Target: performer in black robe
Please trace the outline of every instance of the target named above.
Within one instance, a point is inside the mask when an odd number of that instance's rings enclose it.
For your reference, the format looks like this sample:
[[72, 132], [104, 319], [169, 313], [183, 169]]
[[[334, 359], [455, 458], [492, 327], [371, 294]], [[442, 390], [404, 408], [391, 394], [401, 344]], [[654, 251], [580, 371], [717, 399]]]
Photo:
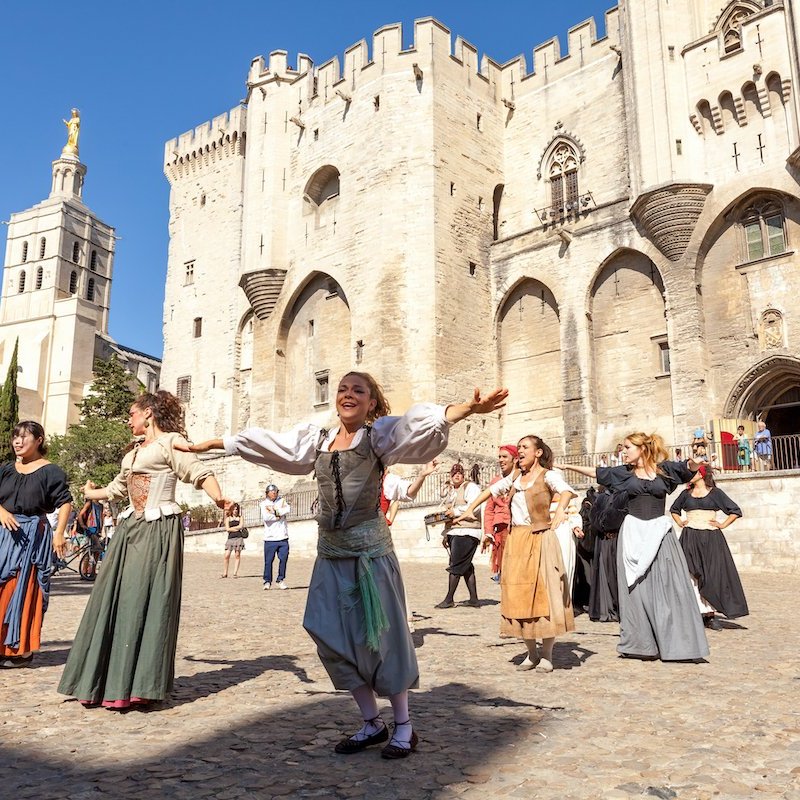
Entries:
[[614, 514], [605, 514], [611, 503], [612, 495], [602, 487], [595, 497], [590, 516], [590, 523], [594, 536], [594, 553], [591, 566], [591, 590], [589, 606], [589, 616], [591, 620], [603, 622], [619, 622], [619, 615], [617, 559], [617, 547], [619, 526], [615, 524], [609, 530], [609, 521]]

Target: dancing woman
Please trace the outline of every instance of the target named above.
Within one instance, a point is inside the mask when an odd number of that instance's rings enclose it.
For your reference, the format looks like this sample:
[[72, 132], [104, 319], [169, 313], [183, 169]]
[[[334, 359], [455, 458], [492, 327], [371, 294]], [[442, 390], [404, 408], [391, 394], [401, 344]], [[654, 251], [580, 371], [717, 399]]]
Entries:
[[[576, 493], [552, 467], [552, 450], [537, 436], [525, 436], [518, 443], [520, 475], [510, 474], [493, 484], [471, 503], [464, 516], [472, 514], [477, 507], [491, 496], [497, 497], [508, 493], [512, 528], [506, 543], [500, 575], [501, 599], [501, 635], [522, 638], [529, 653], [517, 669], [553, 672], [552, 653], [556, 636], [574, 629], [574, 620], [569, 589], [559, 543], [555, 531], [566, 518], [566, 506]], [[550, 505], [556, 497], [557, 505], [551, 520]], [[541, 655], [537, 650], [536, 639], [542, 639]]]
[[101, 705], [117, 709], [164, 699], [172, 689], [180, 607], [183, 560], [183, 530], [180, 507], [175, 503], [175, 487], [178, 479], [203, 489], [220, 508], [225, 506], [219, 486], [209, 467], [191, 454], [179, 452], [174, 445], [186, 442], [183, 410], [177, 398], [165, 391], [141, 395], [130, 408], [128, 425], [135, 437], [144, 437], [123, 457], [120, 474], [105, 488], [97, 488], [89, 481], [83, 491], [87, 499], [118, 501], [128, 498], [131, 506], [117, 517], [119, 522], [80, 623], [57, 691], [77, 698], [85, 705]]
[[666, 461], [667, 453], [660, 435], [637, 432], [629, 435], [623, 442], [626, 463], [621, 466], [598, 468], [569, 465], [563, 467], [592, 478], [615, 493], [627, 493], [629, 510], [620, 528], [617, 559], [620, 615], [620, 639], [617, 649], [624, 656], [643, 658], [660, 658], [664, 661], [698, 660], [709, 654], [709, 649], [684, 556], [673, 530], [671, 518], [664, 513], [666, 497], [680, 484], [691, 480], [699, 465], [691, 460], [684, 462]]
[[[682, 529], [680, 543], [685, 556], [690, 574], [698, 590], [698, 601], [706, 626], [717, 631], [721, 627], [715, 616], [715, 611], [719, 611], [730, 619], [746, 616], [749, 612], [741, 581], [725, 537], [721, 532], [742, 516], [742, 511], [715, 483], [710, 471], [706, 471], [701, 482], [692, 483], [676, 500], [670, 509], [673, 519]], [[725, 519], [720, 522], [717, 518], [718, 512], [725, 514]]]
[[[52, 551], [61, 559], [65, 551], [64, 532], [73, 506], [64, 471], [46, 459], [45, 431], [38, 422], [22, 421], [14, 427], [11, 444], [18, 461], [2, 464], [0, 471], [0, 668], [26, 667], [40, 647], [42, 621], [49, 599]], [[54, 533], [46, 516], [57, 510], [58, 514]]]
[[[200, 452], [223, 447], [227, 453], [287, 474], [304, 475], [315, 471], [319, 487], [318, 556], [312, 573], [303, 625], [316, 643], [320, 658], [336, 689], [351, 691], [365, 721], [360, 730], [336, 744], [335, 752], [347, 755], [390, 740], [381, 752], [384, 758], [406, 758], [419, 740], [411, 725], [407, 692], [418, 685], [418, 666], [406, 619], [404, 589], [386, 518], [378, 505], [383, 469], [395, 463], [425, 463], [445, 449], [451, 425], [473, 414], [488, 414], [502, 407], [508, 391], [498, 390], [482, 397], [477, 389], [471, 401], [445, 407], [428, 404], [415, 405], [402, 417], [389, 417], [389, 405], [375, 379], [367, 373], [350, 372], [339, 381], [335, 400], [340, 423], [328, 431], [310, 423], [281, 434], [256, 428], [182, 449]], [[390, 699], [394, 715], [394, 728], [391, 738], [378, 710], [376, 694]]]

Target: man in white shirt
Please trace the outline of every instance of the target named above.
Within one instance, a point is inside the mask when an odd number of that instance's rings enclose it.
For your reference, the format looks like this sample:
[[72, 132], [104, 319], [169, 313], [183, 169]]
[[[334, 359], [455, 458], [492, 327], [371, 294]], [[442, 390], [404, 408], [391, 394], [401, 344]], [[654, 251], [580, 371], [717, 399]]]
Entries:
[[286, 519], [291, 510], [289, 504], [280, 496], [278, 486], [271, 484], [266, 487], [266, 498], [260, 505], [261, 515], [264, 525], [264, 557], [265, 561], [263, 578], [265, 590], [271, 589], [273, 564], [276, 555], [279, 562], [277, 581], [276, 586], [281, 589], [288, 588], [285, 583], [286, 567], [289, 553], [288, 526]]

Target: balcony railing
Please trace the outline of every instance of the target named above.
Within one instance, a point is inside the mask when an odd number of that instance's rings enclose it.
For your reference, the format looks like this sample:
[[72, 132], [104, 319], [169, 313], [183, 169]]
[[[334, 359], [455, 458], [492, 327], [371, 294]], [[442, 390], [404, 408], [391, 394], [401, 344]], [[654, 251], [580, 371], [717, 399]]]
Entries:
[[576, 218], [581, 214], [586, 213], [596, 206], [591, 193], [585, 193], [573, 198], [535, 210], [538, 219], [544, 224], [559, 222], [571, 218]]

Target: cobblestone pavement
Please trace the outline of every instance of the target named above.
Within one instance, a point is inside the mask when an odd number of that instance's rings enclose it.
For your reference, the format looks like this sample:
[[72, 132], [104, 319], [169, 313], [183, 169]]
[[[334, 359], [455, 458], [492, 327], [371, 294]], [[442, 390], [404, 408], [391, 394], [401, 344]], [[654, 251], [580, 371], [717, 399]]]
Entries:
[[358, 715], [349, 695], [334, 692], [300, 623], [311, 561], [290, 559], [289, 591], [262, 591], [257, 555], [246, 552], [240, 579], [218, 579], [221, 557], [188, 555], [174, 697], [156, 710], [121, 712], [84, 708], [54, 691], [90, 586], [70, 577], [56, 576], [51, 607], [45, 621], [45, 647], [35, 668], [0, 672], [0, 796], [11, 798], [213, 798], [224, 800], [255, 798], [569, 798], [800, 798], [800, 692], [795, 615], [800, 575], [745, 574], [751, 616], [710, 635], [711, 656], [699, 665], [629, 661], [616, 657], [616, 626], [577, 618], [577, 630], [555, 644], [556, 671], [549, 675], [513, 670], [525, 648], [497, 636], [499, 589], [480, 568], [481, 609], [434, 610], [445, 589], [443, 564], [407, 564], [404, 570], [417, 619], [415, 637], [421, 669], [421, 688], [412, 697], [412, 713], [421, 741], [418, 752], [402, 762], [382, 761], [376, 748], [347, 758], [331, 752], [336, 740], [358, 727]]

